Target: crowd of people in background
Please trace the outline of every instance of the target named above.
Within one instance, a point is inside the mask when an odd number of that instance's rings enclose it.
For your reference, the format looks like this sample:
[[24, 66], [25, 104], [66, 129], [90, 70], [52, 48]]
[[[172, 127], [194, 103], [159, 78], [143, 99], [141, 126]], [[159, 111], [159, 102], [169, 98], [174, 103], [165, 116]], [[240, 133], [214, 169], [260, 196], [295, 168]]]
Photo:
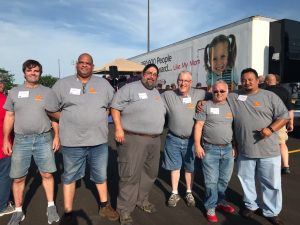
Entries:
[[[26, 176], [30, 167], [32, 158], [37, 166], [42, 179], [47, 201], [46, 213], [49, 223], [73, 224], [73, 205], [76, 189], [74, 184], [85, 176], [86, 165], [89, 165], [90, 180], [95, 184], [99, 200], [99, 216], [112, 221], [120, 220], [121, 225], [131, 225], [135, 223], [132, 214], [136, 207], [149, 215], [158, 211], [148, 195], [159, 172], [161, 137], [166, 123], [168, 127], [161, 167], [170, 172], [171, 190], [167, 203], [168, 207], [175, 207], [182, 197], [190, 208], [197, 204], [193, 194], [193, 174], [196, 166], [201, 167], [204, 177], [205, 194], [204, 203], [207, 220], [211, 222], [218, 222], [217, 209], [233, 215], [236, 210], [226, 199], [226, 189], [231, 178], [235, 159], [239, 178], [244, 194], [244, 207], [240, 214], [250, 220], [259, 209], [272, 224], [281, 225], [285, 223], [278, 217], [282, 207], [281, 175], [290, 173], [286, 141], [288, 137], [287, 132], [293, 131], [293, 108], [290, 104], [290, 95], [279, 84], [278, 76], [270, 74], [266, 77], [263, 86], [255, 69], [247, 68], [242, 71], [240, 77], [241, 85], [239, 90], [230, 92], [231, 83], [217, 79], [211, 82], [210, 92], [203, 88], [201, 83], [193, 84], [191, 71], [180, 71], [176, 84], [165, 85], [165, 89], [158, 83], [159, 69], [155, 64], [146, 65], [141, 74], [114, 78], [93, 76], [94, 65], [92, 55], [83, 52], [78, 58], [76, 65], [76, 74], [58, 80], [52, 89], [43, 86], [38, 83], [42, 73], [42, 66], [37, 60], [28, 60], [23, 63], [24, 84], [11, 89], [7, 97], [0, 93], [0, 142], [2, 150], [0, 154], [0, 216], [13, 213], [8, 225], [17, 225], [26, 218], [22, 207]], [[114, 139], [117, 143], [119, 186], [116, 210], [110, 204], [107, 187], [108, 147], [108, 129], [107, 116], [111, 112], [115, 127]], [[62, 216], [58, 214], [55, 203], [53, 174], [56, 170], [54, 155], [59, 149], [62, 153], [64, 172], [62, 176], [64, 203], [64, 212]], [[184, 169], [186, 192], [184, 196], [179, 196], [178, 189], [181, 169]], [[227, 47], [234, 48], [232, 37], [221, 37]], [[259, 185], [259, 191], [263, 197], [260, 203], [257, 198], [257, 181]], [[196, 156], [200, 159], [201, 165], [196, 164]], [[14, 202], [11, 202], [11, 186]], [[0, 81], [0, 92], [4, 84]]]

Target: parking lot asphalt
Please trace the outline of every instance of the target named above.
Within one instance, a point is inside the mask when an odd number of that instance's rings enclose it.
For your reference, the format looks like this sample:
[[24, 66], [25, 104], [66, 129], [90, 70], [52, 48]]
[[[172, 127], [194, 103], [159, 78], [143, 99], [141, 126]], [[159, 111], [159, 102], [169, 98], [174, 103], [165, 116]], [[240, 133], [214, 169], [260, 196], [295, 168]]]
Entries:
[[[150, 199], [156, 206], [158, 210], [155, 214], [147, 214], [137, 209], [133, 212], [134, 225], [194, 225], [199, 224], [203, 225], [210, 224], [205, 217], [205, 211], [203, 205], [204, 192], [203, 177], [199, 166], [195, 173], [195, 178], [193, 192], [197, 202], [197, 206], [189, 209], [182, 198], [175, 208], [169, 208], [166, 204], [169, 194], [171, 190], [169, 173], [160, 167], [158, 179], [157, 179], [150, 194]], [[282, 176], [283, 198], [283, 209], [280, 215], [286, 225], [295, 225], [299, 224], [300, 218], [299, 208], [300, 196], [299, 192], [300, 188], [300, 152], [300, 137], [297, 133], [291, 135], [288, 144], [291, 151], [290, 158], [290, 162], [291, 174]], [[74, 212], [77, 225], [118, 225], [119, 221], [113, 222], [107, 221], [99, 217], [98, 212], [97, 193], [94, 185], [89, 181], [87, 172], [86, 177], [77, 183], [76, 196], [74, 200]], [[26, 214], [25, 220], [19, 224], [24, 225], [44, 225], [48, 224], [46, 214], [46, 199], [41, 184], [41, 180], [35, 167], [33, 164], [27, 178], [23, 208]], [[215, 224], [230, 225], [270, 225], [269, 221], [259, 215], [250, 220], [246, 220], [239, 215], [239, 210], [243, 207], [242, 194], [242, 190], [236, 175], [235, 169], [227, 191], [228, 201], [236, 208], [236, 213], [232, 214], [228, 214], [217, 211], [219, 222]], [[117, 157], [115, 144], [113, 140], [113, 126], [110, 124], [109, 152], [108, 183], [111, 201], [114, 208], [116, 204], [116, 198], [118, 191], [118, 178], [116, 158]], [[63, 204], [62, 185], [60, 177], [62, 173], [62, 157], [59, 152], [56, 156], [58, 170], [55, 174], [56, 183], [55, 188], [56, 203], [60, 216], [63, 212]], [[6, 225], [10, 219], [10, 215], [0, 217], [0, 225]], [[185, 180], [181, 179], [179, 187], [179, 192], [183, 197], [185, 192], [184, 181]], [[165, 137], [163, 134], [162, 139], [162, 145]]]

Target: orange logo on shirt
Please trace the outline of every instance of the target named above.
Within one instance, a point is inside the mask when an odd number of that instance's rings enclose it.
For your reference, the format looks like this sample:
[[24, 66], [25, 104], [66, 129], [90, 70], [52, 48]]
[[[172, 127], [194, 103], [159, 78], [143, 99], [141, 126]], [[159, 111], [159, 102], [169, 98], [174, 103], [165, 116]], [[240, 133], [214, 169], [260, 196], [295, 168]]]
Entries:
[[94, 94], [96, 94], [96, 89], [91, 87], [89, 90], [89, 93]]
[[260, 107], [261, 105], [261, 103], [257, 101], [254, 102], [254, 107]]
[[160, 96], [156, 96], [155, 95], [154, 100], [159, 101], [160, 101]]
[[35, 97], [35, 101], [41, 101], [45, 98], [41, 95], [36, 95]]
[[231, 112], [227, 112], [225, 116], [225, 118], [231, 119], [232, 117], [233, 119], [233, 116]]
[[191, 103], [187, 103], [186, 106], [188, 109], [194, 109], [194, 105]]

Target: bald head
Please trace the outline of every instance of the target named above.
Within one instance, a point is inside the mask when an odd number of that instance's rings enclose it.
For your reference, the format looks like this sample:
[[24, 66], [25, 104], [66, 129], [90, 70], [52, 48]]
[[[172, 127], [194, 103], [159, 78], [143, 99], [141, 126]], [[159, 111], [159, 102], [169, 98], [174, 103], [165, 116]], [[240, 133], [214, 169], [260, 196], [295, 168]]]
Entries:
[[274, 74], [268, 74], [265, 79], [265, 82], [267, 86], [270, 86], [278, 84], [277, 83], [276, 75]]

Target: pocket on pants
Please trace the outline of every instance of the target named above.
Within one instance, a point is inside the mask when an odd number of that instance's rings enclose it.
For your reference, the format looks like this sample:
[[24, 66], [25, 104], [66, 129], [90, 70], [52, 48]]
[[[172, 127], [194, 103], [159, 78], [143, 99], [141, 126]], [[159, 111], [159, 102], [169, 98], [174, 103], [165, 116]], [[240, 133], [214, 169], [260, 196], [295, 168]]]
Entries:
[[129, 162], [125, 161], [118, 161], [118, 168], [120, 179], [120, 180], [125, 181], [129, 179], [133, 174], [133, 169], [131, 168], [131, 164]]

